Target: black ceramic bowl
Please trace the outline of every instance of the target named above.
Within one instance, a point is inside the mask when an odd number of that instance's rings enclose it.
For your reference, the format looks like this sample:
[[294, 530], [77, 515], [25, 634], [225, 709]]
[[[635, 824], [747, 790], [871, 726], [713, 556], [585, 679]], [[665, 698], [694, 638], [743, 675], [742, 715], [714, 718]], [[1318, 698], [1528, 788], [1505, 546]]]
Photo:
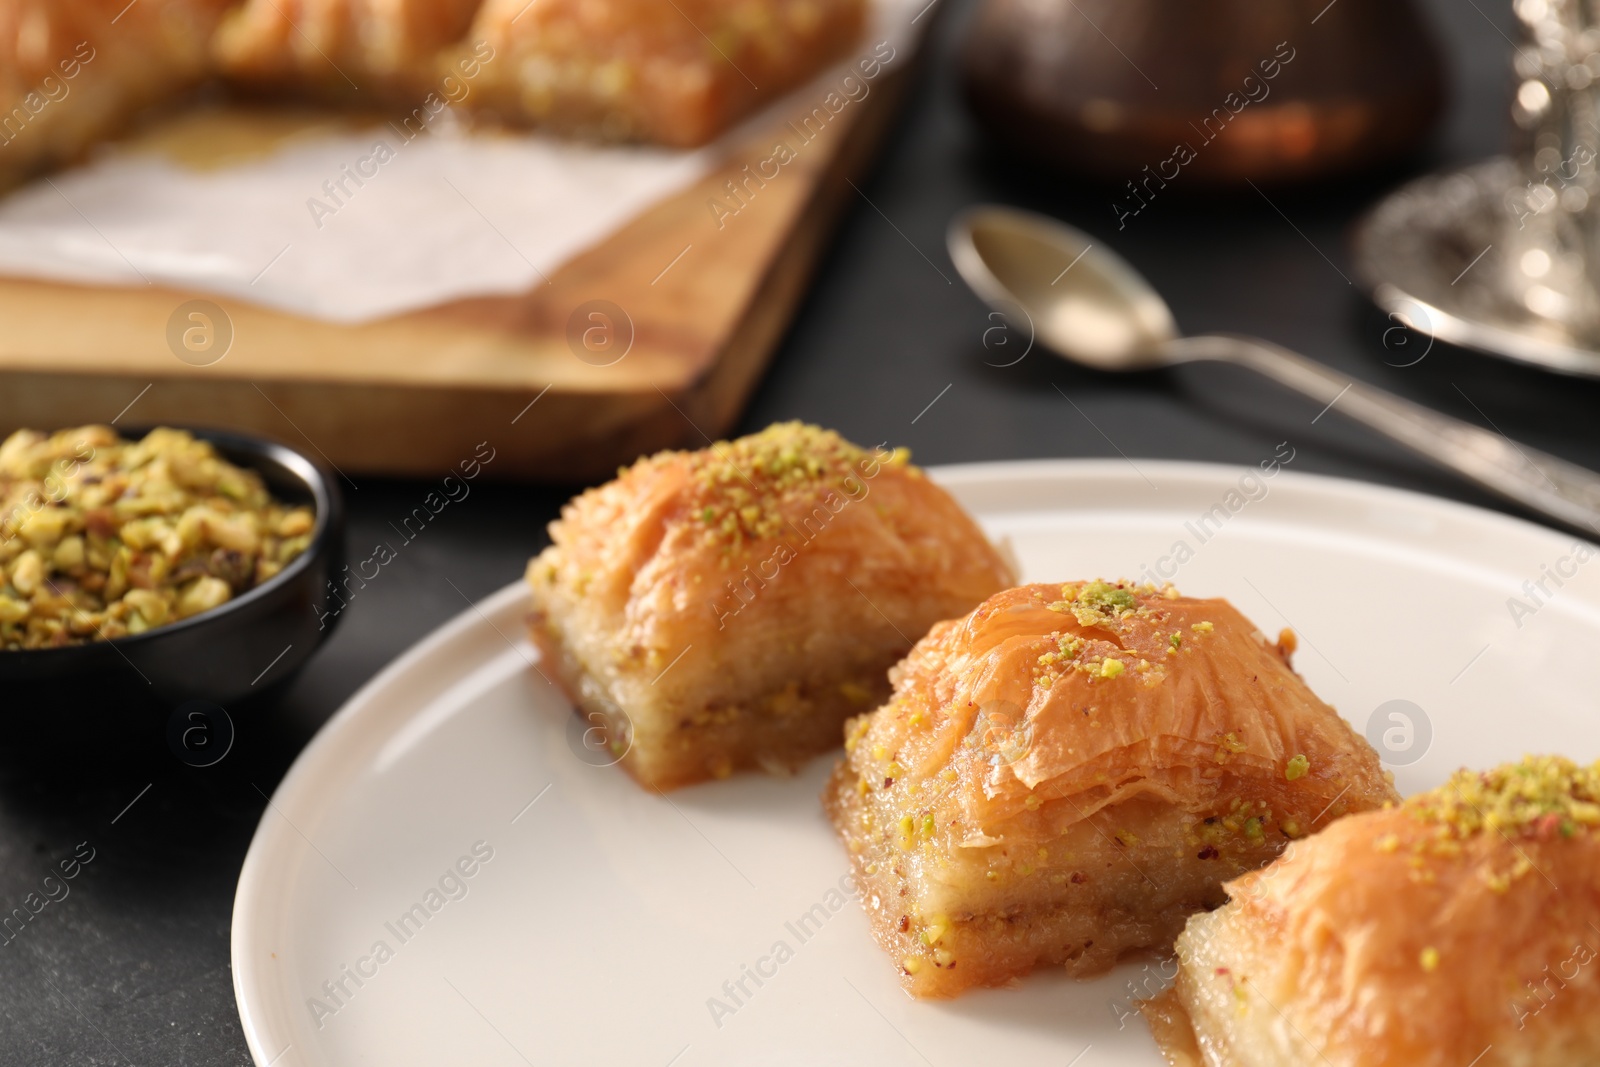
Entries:
[[[189, 702], [209, 702], [224, 706], [262, 691], [294, 673], [332, 631], [334, 615], [323, 622], [315, 608], [325, 600], [327, 586], [343, 564], [344, 510], [338, 486], [323, 467], [284, 445], [221, 431], [186, 427], [235, 465], [257, 471], [274, 497], [286, 503], [314, 505], [315, 519], [310, 545], [278, 575], [215, 609], [132, 636], [50, 649], [0, 651], [0, 707], [42, 726], [58, 719], [83, 725], [146, 716], [140, 713], [173, 711]], [[138, 439], [145, 431], [133, 430], [123, 436]]]

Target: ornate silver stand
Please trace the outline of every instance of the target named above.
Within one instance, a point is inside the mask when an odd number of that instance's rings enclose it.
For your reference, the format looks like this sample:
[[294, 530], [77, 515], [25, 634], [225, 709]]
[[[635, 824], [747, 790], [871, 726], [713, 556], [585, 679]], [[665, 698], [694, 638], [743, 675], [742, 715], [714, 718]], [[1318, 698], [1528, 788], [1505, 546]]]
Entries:
[[1520, 80], [1511, 113], [1523, 135], [1523, 151], [1409, 183], [1385, 200], [1358, 225], [1355, 269], [1377, 304], [1406, 326], [1448, 342], [1565, 373], [1600, 377], [1600, 0], [1516, 0], [1515, 10], [1524, 27], [1526, 41], [1515, 50], [1513, 65]]

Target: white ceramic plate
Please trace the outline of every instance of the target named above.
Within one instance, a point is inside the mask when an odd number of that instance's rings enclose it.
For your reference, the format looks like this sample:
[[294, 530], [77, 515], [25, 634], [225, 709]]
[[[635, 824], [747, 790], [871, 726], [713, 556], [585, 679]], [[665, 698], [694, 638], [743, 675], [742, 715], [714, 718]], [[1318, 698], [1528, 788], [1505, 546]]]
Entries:
[[[535, 654], [522, 635], [523, 593], [510, 587], [445, 626], [365, 686], [302, 753], [266, 810], [240, 876], [232, 932], [235, 990], [252, 1056], [262, 1066], [603, 1064], [668, 1065], [967, 1064], [1001, 1059], [1082, 1067], [1156, 1067], [1161, 1061], [1131, 1003], [1160, 983], [1156, 964], [1130, 962], [1099, 981], [1076, 982], [1055, 971], [944, 1003], [914, 1003], [899, 991], [889, 960], [871, 943], [862, 910], [839, 889], [847, 865], [816, 800], [831, 756], [792, 780], [746, 776], [659, 796], [642, 791], [618, 769], [587, 764], [568, 726], [578, 720], [531, 667]], [[1537, 750], [1600, 757], [1592, 700], [1600, 682], [1600, 563], [1575, 557], [1573, 539], [1520, 521], [1426, 497], [1293, 473], [1172, 463], [1038, 462], [948, 468], [934, 472], [996, 537], [1010, 538], [1028, 581], [1141, 575], [1150, 567], [1192, 595], [1226, 595], [1269, 634], [1292, 625], [1302, 637], [1297, 664], [1315, 689], [1376, 740], [1406, 793], [1438, 783], [1458, 765], [1485, 766]], [[1522, 583], [1543, 580], [1550, 596], [1529, 597]]]

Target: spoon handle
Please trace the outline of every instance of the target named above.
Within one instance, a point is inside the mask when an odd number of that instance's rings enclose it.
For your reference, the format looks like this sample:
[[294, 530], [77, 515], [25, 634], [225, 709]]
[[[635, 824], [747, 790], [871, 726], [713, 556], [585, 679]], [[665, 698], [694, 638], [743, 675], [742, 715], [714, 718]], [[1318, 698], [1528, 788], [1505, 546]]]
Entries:
[[1521, 444], [1496, 431], [1490, 431], [1433, 410], [1357, 380], [1282, 347], [1255, 338], [1213, 335], [1173, 340], [1163, 350], [1175, 360], [1215, 360], [1247, 367], [1365, 424], [1397, 442], [1508, 499], [1592, 535], [1600, 533], [1600, 474]]

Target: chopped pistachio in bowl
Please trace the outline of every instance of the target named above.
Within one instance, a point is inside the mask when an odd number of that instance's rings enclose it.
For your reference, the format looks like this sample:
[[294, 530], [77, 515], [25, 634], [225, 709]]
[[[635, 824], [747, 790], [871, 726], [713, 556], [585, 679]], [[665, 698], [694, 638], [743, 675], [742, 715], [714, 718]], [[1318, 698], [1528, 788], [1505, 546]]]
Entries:
[[154, 429], [135, 442], [123, 439], [109, 426], [88, 426], [47, 434], [20, 429], [0, 444], [0, 651], [54, 648], [134, 635], [214, 609], [272, 579], [310, 545], [315, 525], [313, 508], [275, 501], [259, 474], [223, 459], [211, 443], [180, 429]]

